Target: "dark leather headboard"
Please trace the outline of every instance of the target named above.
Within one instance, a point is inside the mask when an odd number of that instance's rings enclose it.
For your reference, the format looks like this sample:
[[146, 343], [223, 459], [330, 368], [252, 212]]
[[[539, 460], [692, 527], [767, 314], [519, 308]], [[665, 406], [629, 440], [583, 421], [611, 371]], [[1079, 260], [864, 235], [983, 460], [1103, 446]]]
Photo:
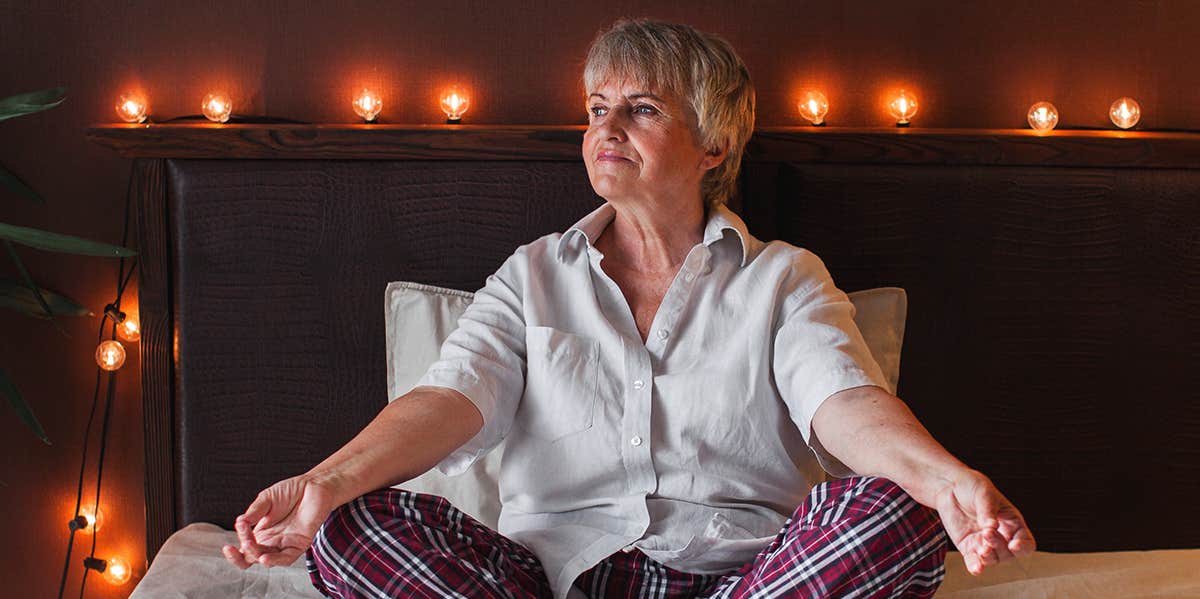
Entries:
[[[1076, 551], [1200, 546], [1200, 516], [1186, 509], [1200, 493], [1200, 394], [1190, 375], [1200, 351], [1200, 135], [992, 132], [768, 130], [758, 132], [749, 149], [737, 209], [760, 239], [784, 239], [819, 253], [845, 291], [885, 285], [907, 288], [910, 310], [898, 393], [952, 452], [990, 475], [1023, 510], [1045, 550]], [[593, 194], [578, 155], [578, 128], [381, 130], [283, 128], [143, 130], [109, 127], [93, 130], [93, 137], [139, 159], [134, 173], [139, 198], [143, 387], [147, 428], [148, 553], [152, 556], [170, 531], [193, 521], [209, 521], [226, 526], [266, 484], [310, 468], [350, 438], [385, 404], [383, 293], [387, 281], [410, 280], [474, 291], [516, 247], [548, 232], [561, 231], [602, 201]]]

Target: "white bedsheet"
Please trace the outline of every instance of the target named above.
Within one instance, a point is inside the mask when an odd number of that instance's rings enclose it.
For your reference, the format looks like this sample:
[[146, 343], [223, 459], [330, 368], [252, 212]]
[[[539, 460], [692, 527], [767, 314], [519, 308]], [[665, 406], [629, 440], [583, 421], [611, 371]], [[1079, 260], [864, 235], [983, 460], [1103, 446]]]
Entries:
[[[1030, 557], [991, 568], [982, 577], [971, 577], [966, 571], [960, 556], [952, 551], [947, 560], [947, 577], [937, 595], [937, 599], [1044, 598], [1200, 598], [1200, 549], [1073, 554], [1036, 553]], [[290, 566], [267, 569], [257, 565], [243, 572], [225, 561], [221, 553], [223, 544], [236, 543], [236, 534], [211, 524], [194, 523], [173, 534], [163, 546], [146, 575], [131, 595], [131, 599], [222, 599], [237, 598], [272, 599], [321, 597], [311, 585], [302, 558]]]

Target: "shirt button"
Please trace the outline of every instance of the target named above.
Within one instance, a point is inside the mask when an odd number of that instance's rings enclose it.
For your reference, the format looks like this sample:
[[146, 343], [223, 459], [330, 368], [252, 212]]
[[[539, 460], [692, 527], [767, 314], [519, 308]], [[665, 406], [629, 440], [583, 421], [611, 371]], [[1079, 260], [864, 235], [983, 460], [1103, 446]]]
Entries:
[[644, 383], [643, 381], [639, 379], [640, 380], [635, 380], [633, 383], [633, 388], [636, 390], [640, 390], [644, 387]]
[[630, 441], [631, 445], [635, 446], [639, 446], [641, 445], [643, 441], [641, 437], [639, 436], [634, 436]]
[[689, 272], [685, 274], [685, 281], [689, 282], [693, 281], [695, 277], [694, 273]]
[[658, 332], [658, 337], [665, 340], [669, 335], [669, 334], [668, 330], [664, 329], [660, 329]]

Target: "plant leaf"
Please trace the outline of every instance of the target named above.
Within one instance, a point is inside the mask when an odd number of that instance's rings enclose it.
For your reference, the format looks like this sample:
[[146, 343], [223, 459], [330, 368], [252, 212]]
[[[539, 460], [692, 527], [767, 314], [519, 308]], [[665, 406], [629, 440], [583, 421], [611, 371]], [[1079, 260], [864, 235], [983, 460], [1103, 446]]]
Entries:
[[49, 109], [59, 105], [65, 100], [66, 87], [58, 87], [20, 94], [0, 99], [0, 121]]
[[78, 237], [54, 233], [38, 229], [17, 226], [4, 223], [0, 223], [0, 238], [27, 246], [47, 251], [84, 255], [106, 257], [128, 257], [136, 255], [135, 251], [119, 246], [97, 242]]
[[8, 399], [13, 408], [24, 423], [47, 445], [52, 445], [43, 428], [31, 409], [21, 396], [18, 390], [4, 369], [0, 367], [0, 390]]
[[0, 184], [8, 188], [17, 194], [22, 195], [39, 204], [44, 204], [45, 202], [40, 195], [33, 190], [18, 177], [0, 164]]
[[[44, 319], [48, 318], [33, 292], [21, 281], [12, 279], [0, 278], [0, 308], [8, 308], [36, 318]], [[68, 316], [94, 316], [93, 312], [69, 298], [45, 289], [40, 289], [41, 294], [55, 315]]]
[[17, 267], [24, 281], [43, 309], [46, 315], [60, 332], [67, 337], [71, 337], [56, 319], [53, 318], [54, 314], [49, 306], [41, 294], [40, 288], [36, 285], [10, 241], [6, 240], [4, 242], [5, 248]]

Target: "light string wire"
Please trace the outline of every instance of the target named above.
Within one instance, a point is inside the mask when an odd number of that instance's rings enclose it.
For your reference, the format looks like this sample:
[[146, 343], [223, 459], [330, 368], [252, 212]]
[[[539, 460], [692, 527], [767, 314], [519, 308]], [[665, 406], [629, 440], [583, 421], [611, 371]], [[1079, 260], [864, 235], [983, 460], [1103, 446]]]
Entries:
[[[94, 558], [97, 539], [96, 523], [98, 522], [100, 493], [104, 459], [106, 450], [112, 400], [115, 394], [115, 380], [116, 372], [110, 372], [101, 435], [95, 497], [93, 507], [92, 544], [89, 556]], [[92, 428], [96, 413], [103, 370], [98, 365], [92, 403], [84, 437], [74, 513], [74, 517], [78, 517], [82, 501], [82, 495]], [[118, 267], [116, 299], [113, 304], [119, 312], [121, 297], [135, 269], [136, 260], [131, 260], [128, 272], [125, 271], [125, 258], [121, 256]], [[127, 245], [128, 241], [134, 171], [132, 165], [126, 187], [122, 237], [121, 246]], [[71, 529], [57, 598], [62, 599], [69, 570], [70, 559], [78, 526]], [[98, 328], [97, 345], [103, 341], [105, 327], [111, 315], [105, 310]], [[85, 568], [80, 588], [80, 598], [83, 594], [90, 568]], [[112, 325], [111, 338], [115, 338], [117, 324], [114, 319]]]

